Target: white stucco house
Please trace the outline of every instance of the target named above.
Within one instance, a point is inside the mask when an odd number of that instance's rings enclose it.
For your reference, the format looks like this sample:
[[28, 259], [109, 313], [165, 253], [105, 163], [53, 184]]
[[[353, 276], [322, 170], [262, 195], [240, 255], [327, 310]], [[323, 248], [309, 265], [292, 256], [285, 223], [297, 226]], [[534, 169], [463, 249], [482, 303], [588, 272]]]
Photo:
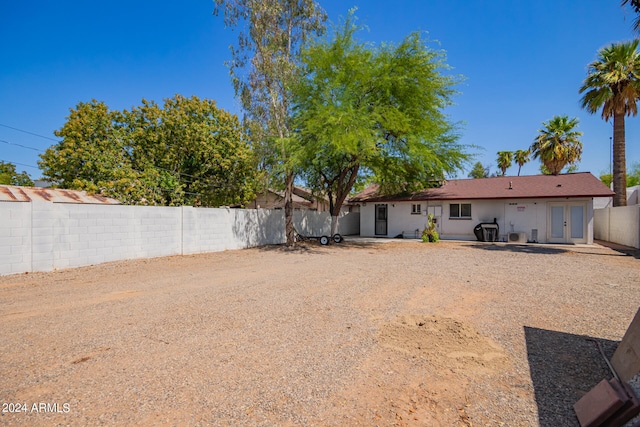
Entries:
[[451, 180], [436, 188], [427, 189], [411, 194], [392, 196], [379, 194], [377, 185], [370, 186], [352, 198], [350, 202], [360, 204], [360, 235], [374, 237], [393, 237], [418, 238], [425, 227], [428, 213], [434, 214], [439, 235], [443, 239], [477, 240], [473, 229], [480, 223], [496, 223], [499, 228], [498, 240], [502, 241], [552, 243], [593, 243], [593, 197], [611, 197], [614, 193], [589, 172], [558, 175], [513, 176], [472, 179]]

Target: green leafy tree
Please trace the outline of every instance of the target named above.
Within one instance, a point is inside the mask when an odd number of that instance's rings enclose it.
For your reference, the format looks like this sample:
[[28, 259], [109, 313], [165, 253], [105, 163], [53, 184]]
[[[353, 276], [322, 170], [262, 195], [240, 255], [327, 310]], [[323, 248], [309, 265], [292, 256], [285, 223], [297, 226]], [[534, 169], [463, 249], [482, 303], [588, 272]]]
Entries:
[[253, 130], [254, 142], [261, 158], [261, 164], [268, 172], [281, 178], [284, 183], [286, 244], [293, 245], [296, 239], [293, 224], [293, 204], [292, 200], [295, 172], [291, 164], [291, 96], [289, 89], [295, 80], [300, 46], [309, 36], [323, 33], [326, 14], [314, 0], [214, 0], [216, 6], [213, 14], [223, 13], [226, 25], [234, 27], [242, 25], [244, 29], [239, 35], [237, 47], [232, 48], [233, 60], [229, 63], [236, 96], [240, 99], [250, 125]]
[[614, 206], [626, 206], [626, 155], [625, 116], [637, 116], [637, 101], [640, 96], [640, 55], [637, 49], [640, 40], [636, 40], [625, 43], [615, 43], [601, 49], [598, 53], [598, 58], [588, 66], [588, 75], [579, 91], [584, 94], [581, 100], [582, 105], [588, 112], [593, 114], [602, 108], [602, 118], [607, 121], [613, 117], [613, 176]]
[[20, 173], [16, 172], [16, 167], [13, 163], [9, 162], [0, 161], [0, 184], [5, 185], [28, 186], [33, 186], [34, 184], [28, 174], [24, 171]]
[[112, 111], [102, 102], [80, 103], [70, 114], [62, 128], [54, 133], [63, 140], [51, 147], [42, 155], [39, 163], [44, 175], [63, 188], [77, 189], [111, 196], [127, 204], [170, 205], [197, 205], [214, 206], [245, 203], [253, 194], [253, 181], [254, 159], [237, 117], [217, 108], [213, 101], [178, 96], [165, 100], [163, 108], [144, 100], [142, 106], [124, 112]]
[[61, 129], [53, 133], [63, 140], [45, 151], [40, 157], [39, 165], [45, 177], [62, 188], [84, 190], [93, 193], [102, 192], [106, 195], [116, 196], [125, 203], [142, 198], [146, 196], [145, 187], [141, 185], [139, 173], [133, 170], [128, 154], [132, 147], [125, 146], [125, 130], [122, 124], [122, 117], [118, 112], [109, 110], [106, 104], [93, 100], [87, 103], [82, 102], [71, 110], [66, 122]]
[[548, 171], [548, 174], [558, 175], [566, 165], [572, 165], [576, 163], [580, 160], [582, 151], [582, 144], [580, 140], [581, 132], [575, 130], [578, 124], [578, 118], [571, 119], [567, 116], [555, 116], [550, 120], [543, 123], [543, 128], [539, 130], [539, 134], [531, 146], [530, 151], [535, 159], [540, 159], [544, 167], [543, 172]]
[[513, 158], [517, 165], [518, 163], [518, 175], [516, 176], [520, 176], [521, 169], [523, 165], [527, 163], [530, 159], [530, 151], [528, 150], [516, 150], [514, 153]]
[[138, 148], [134, 151], [133, 166], [139, 170], [154, 170], [158, 188], [162, 189], [166, 204], [188, 204], [214, 206], [245, 203], [253, 194], [255, 163], [247, 138], [237, 117], [217, 107], [214, 101], [194, 97], [188, 98], [178, 95], [165, 101], [161, 109], [154, 103], [143, 100], [142, 106], [126, 113], [128, 123], [133, 123], [130, 137]]
[[358, 29], [351, 12], [346, 20], [328, 37], [309, 43], [302, 52], [303, 76], [294, 90], [294, 105], [297, 143], [296, 160], [309, 186], [317, 189], [328, 197], [332, 219], [332, 234], [336, 231], [338, 216], [343, 203], [360, 175], [372, 175], [383, 191], [389, 193], [419, 189], [444, 178], [445, 174], [460, 169], [469, 158], [457, 141], [456, 129], [442, 110], [450, 104], [457, 78], [445, 74], [444, 52], [429, 49], [418, 32], [411, 34], [398, 45], [384, 44], [377, 48], [357, 41], [354, 35]]
[[[627, 179], [627, 187], [632, 187], [640, 185], [640, 162], [634, 162], [630, 168], [628, 168]], [[613, 179], [612, 174], [608, 173], [604, 173], [600, 175], [600, 179], [606, 186], [610, 187]]]
[[506, 171], [510, 166], [511, 168], [514, 153], [511, 151], [499, 151], [497, 154], [497, 160], [496, 158], [497, 165], [501, 172], [501, 176], [506, 176]]
[[481, 162], [476, 162], [468, 176], [470, 178], [486, 178], [489, 176], [489, 172], [488, 168], [485, 168]]

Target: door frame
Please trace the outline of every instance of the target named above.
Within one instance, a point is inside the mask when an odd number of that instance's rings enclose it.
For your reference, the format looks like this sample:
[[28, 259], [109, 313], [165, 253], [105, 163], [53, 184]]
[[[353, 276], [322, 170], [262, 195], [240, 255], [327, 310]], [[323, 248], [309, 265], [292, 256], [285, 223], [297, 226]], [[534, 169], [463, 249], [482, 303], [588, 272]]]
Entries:
[[[374, 216], [374, 234], [380, 236], [384, 235], [385, 237], [388, 233], [388, 204], [375, 204], [374, 209], [375, 209]], [[379, 218], [379, 208], [384, 208], [384, 218]], [[378, 224], [384, 224], [384, 233], [378, 231]]]
[[[584, 244], [588, 242], [588, 229], [587, 214], [588, 204], [583, 201], [550, 202], [548, 205], [547, 236], [548, 242], [553, 243]], [[572, 221], [571, 208], [578, 206], [582, 208], [582, 237], [572, 237], [571, 233], [572, 227]], [[552, 233], [553, 221], [553, 207], [563, 207], [563, 233], [562, 237], [553, 237]]]

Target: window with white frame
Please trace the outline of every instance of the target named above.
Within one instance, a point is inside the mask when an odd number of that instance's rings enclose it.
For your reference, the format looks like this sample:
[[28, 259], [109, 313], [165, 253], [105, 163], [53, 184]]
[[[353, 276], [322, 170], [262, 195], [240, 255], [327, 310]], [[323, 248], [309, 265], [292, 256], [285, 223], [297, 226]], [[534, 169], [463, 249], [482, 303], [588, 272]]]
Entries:
[[471, 219], [471, 204], [463, 203], [456, 204], [452, 203], [450, 206], [450, 213], [449, 217], [452, 218]]
[[419, 204], [412, 204], [412, 208], [411, 213], [413, 215], [417, 215], [421, 214], [421, 205]]

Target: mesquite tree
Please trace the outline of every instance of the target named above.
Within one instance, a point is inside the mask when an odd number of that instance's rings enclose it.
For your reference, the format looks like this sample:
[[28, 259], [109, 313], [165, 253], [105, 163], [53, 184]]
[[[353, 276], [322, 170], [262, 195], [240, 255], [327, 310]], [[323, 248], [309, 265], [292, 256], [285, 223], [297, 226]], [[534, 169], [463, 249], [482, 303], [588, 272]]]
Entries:
[[342, 205], [359, 177], [370, 176], [381, 185], [382, 191], [394, 193], [421, 189], [444, 178], [445, 174], [460, 169], [469, 159], [462, 146], [456, 143], [458, 137], [455, 128], [443, 111], [450, 104], [458, 78], [444, 74], [446, 67], [443, 52], [430, 49], [418, 33], [412, 33], [397, 45], [386, 44], [376, 47], [357, 41], [355, 35], [358, 29], [351, 12], [342, 24], [328, 38], [312, 41], [302, 52], [302, 77], [294, 90], [296, 142], [295, 159], [307, 179], [308, 184], [328, 196], [332, 218], [332, 235], [337, 231], [337, 219]]

